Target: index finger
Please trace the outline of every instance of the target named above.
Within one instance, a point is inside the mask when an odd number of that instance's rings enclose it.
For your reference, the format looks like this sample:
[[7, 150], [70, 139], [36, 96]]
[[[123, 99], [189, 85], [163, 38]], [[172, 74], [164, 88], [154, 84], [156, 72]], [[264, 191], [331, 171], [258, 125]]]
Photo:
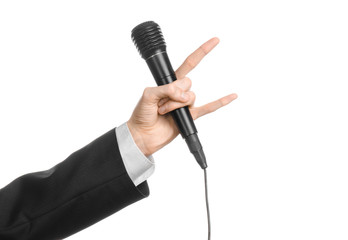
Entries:
[[204, 57], [219, 43], [219, 39], [215, 37], [202, 44], [199, 48], [186, 58], [182, 65], [176, 70], [176, 77], [179, 79], [185, 77], [191, 70], [195, 68]]

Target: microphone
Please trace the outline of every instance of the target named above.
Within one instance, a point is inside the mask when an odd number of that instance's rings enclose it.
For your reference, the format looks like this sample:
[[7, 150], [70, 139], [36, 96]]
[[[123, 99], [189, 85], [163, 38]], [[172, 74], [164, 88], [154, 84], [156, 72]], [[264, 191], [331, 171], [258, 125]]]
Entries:
[[[158, 86], [171, 83], [177, 79], [166, 51], [166, 45], [160, 28], [158, 24], [152, 21], [147, 21], [136, 26], [132, 31], [131, 37], [142, 58], [145, 60]], [[191, 152], [202, 169], [207, 168], [206, 158], [201, 144], [197, 134], [197, 130], [189, 110], [187, 106], [170, 112], [179, 130], [181, 135], [185, 140]]]

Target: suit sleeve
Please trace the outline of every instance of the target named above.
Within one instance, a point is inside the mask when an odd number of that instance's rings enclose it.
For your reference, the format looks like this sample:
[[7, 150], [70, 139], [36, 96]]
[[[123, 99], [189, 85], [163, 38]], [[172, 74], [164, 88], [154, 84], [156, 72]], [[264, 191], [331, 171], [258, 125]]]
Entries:
[[133, 203], [149, 195], [149, 189], [146, 181], [136, 187], [128, 175], [122, 160], [118, 147], [115, 131], [112, 129], [83, 148], [71, 154], [68, 158], [51, 169], [45, 171], [27, 174], [18, 178], [0, 190], [0, 240], [28, 240], [63, 239], [91, 225]]

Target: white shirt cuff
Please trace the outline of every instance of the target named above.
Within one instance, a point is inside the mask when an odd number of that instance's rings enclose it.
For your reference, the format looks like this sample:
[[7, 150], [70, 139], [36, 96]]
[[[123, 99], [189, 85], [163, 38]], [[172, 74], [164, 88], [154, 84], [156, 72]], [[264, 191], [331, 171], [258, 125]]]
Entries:
[[155, 164], [152, 155], [146, 157], [140, 150], [135, 143], [127, 125], [127, 121], [115, 129], [116, 133], [117, 140], [119, 148], [126, 170], [129, 176], [135, 185], [136, 186], [148, 179], [153, 173], [155, 168]]

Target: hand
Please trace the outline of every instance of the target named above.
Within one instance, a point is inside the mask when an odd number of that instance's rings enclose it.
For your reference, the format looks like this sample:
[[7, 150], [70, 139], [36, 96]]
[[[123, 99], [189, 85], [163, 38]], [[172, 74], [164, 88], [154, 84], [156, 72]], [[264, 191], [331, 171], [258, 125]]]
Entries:
[[144, 90], [143, 94], [127, 124], [130, 131], [135, 142], [144, 155], [149, 156], [171, 142], [179, 133], [174, 121], [170, 114], [165, 114], [175, 109], [188, 105], [192, 116], [195, 119], [212, 112], [228, 104], [237, 98], [237, 94], [231, 94], [209, 103], [200, 107], [193, 107], [195, 100], [195, 94], [190, 90], [191, 86], [191, 80], [186, 76], [219, 42], [219, 38], [212, 38], [201, 46], [189, 56], [186, 59], [182, 65], [177, 69], [176, 74], [177, 80], [169, 84], [157, 87], [149, 87]]

